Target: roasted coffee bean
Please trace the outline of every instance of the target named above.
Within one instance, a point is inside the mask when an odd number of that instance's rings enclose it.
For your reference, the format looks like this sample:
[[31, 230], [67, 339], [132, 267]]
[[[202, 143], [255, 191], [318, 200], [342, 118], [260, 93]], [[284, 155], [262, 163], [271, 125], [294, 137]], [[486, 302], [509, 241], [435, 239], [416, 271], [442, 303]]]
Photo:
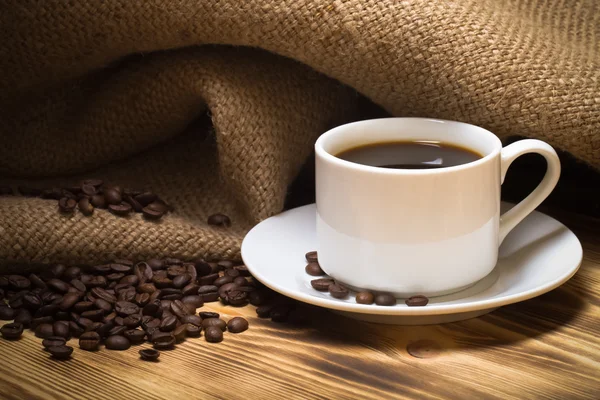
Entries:
[[83, 293], [86, 292], [87, 289], [83, 282], [78, 279], [72, 279], [70, 282], [71, 286], [74, 288], [78, 291]]
[[222, 341], [223, 339], [223, 331], [219, 328], [215, 326], [210, 326], [204, 330], [205, 334], [205, 338], [207, 342], [213, 343], [217, 343]]
[[70, 357], [73, 352], [73, 347], [72, 347], [64, 345], [63, 346], [59, 346], [51, 347], [47, 348], [47, 350], [52, 356], [53, 357], [57, 359], [66, 359], [70, 358]]
[[104, 182], [102, 180], [98, 179], [86, 179], [81, 182], [81, 185], [88, 185], [93, 186], [97, 188], [103, 185]]
[[284, 322], [288, 320], [289, 315], [291, 311], [290, 307], [286, 305], [280, 305], [272, 308], [270, 312], [270, 318], [275, 322]]
[[96, 208], [104, 209], [107, 207], [107, 203], [105, 197], [102, 195], [97, 194], [90, 197], [90, 203]]
[[229, 304], [233, 306], [242, 306], [247, 304], [248, 303], [247, 294], [246, 292], [238, 290], [232, 290], [228, 292], [227, 292], [226, 296], [224, 300]]
[[157, 200], [157, 198], [156, 194], [149, 192], [145, 192], [135, 196], [135, 200], [141, 204], [142, 206], [146, 206], [153, 202]]
[[142, 328], [146, 331], [148, 332], [148, 330], [154, 328], [154, 329], [158, 329], [161, 323], [161, 320], [157, 318], [155, 318], [147, 322], [142, 322]]
[[83, 215], [88, 216], [92, 215], [94, 211], [94, 207], [90, 201], [89, 197], [84, 197], [79, 200], [77, 204], [79, 209]]
[[70, 309], [79, 301], [80, 297], [81, 296], [77, 293], [68, 293], [63, 296], [61, 303], [58, 305], [61, 310], [65, 311]]
[[51, 324], [54, 322], [54, 318], [51, 316], [42, 316], [44, 317], [40, 317], [34, 318], [32, 319], [30, 327], [32, 330], [36, 330], [41, 324]]
[[349, 290], [344, 286], [338, 283], [332, 283], [328, 288], [329, 291], [332, 297], [339, 299], [343, 299], [347, 297], [349, 293]]
[[136, 264], [134, 268], [134, 272], [138, 279], [139, 283], [145, 283], [151, 281], [153, 277], [153, 271], [149, 264], [145, 262], [141, 262], [137, 264]]
[[122, 334], [129, 329], [125, 326], [114, 326], [108, 333], [109, 338], [111, 336], [123, 335]]
[[3, 325], [0, 329], [0, 333], [3, 338], [10, 340], [16, 340], [20, 338], [23, 332], [24, 328], [23, 324], [17, 323], [10, 323]]
[[137, 289], [139, 293], [149, 293], [149, 294], [153, 293], [157, 290], [156, 286], [152, 283], [143, 283], [145, 284], [140, 284]]
[[192, 282], [192, 283], [189, 284], [182, 288], [182, 294], [185, 296], [195, 295], [198, 294], [198, 289], [199, 291], [200, 286]]
[[392, 306], [396, 304], [396, 299], [393, 295], [385, 293], [381, 293], [376, 295], [375, 294], [374, 302], [375, 300], [375, 304], [382, 306]]
[[92, 322], [92, 323], [88, 325], [85, 329], [86, 332], [91, 331], [96, 331], [96, 332], [103, 327], [104, 327], [105, 324], [102, 322]]
[[227, 326], [227, 325], [224, 320], [223, 320], [219, 318], [207, 318], [202, 320], [202, 326], [205, 331], [209, 327], [217, 327], [223, 331], [225, 331]]
[[81, 192], [87, 196], [93, 196], [97, 194], [97, 191], [95, 186], [87, 184], [82, 184], [81, 187]]
[[147, 261], [148, 264], [151, 268], [154, 271], [162, 269], [165, 265], [163, 260], [159, 259], [151, 259]]
[[140, 312], [140, 307], [135, 304], [131, 302], [125, 301], [117, 301], [115, 304], [115, 311], [116, 311], [118, 315], [125, 317], [132, 314], [136, 314]]
[[182, 295], [182, 293], [181, 289], [173, 288], [165, 288], [161, 290], [161, 299], [175, 300], [171, 298], [167, 298], [167, 296], [175, 295], [179, 295], [179, 299], [181, 299]]
[[69, 321], [69, 328], [70, 332], [73, 337], [79, 337], [84, 333], [84, 329], [79, 326], [75, 321]]
[[79, 339], [79, 346], [81, 350], [88, 351], [94, 351], [98, 350], [100, 344], [101, 336], [96, 332], [86, 332], [81, 335]]
[[198, 308], [202, 307], [204, 303], [202, 297], [198, 295], [189, 295], [191, 296], [186, 296], [181, 299], [182, 303], [183, 303], [189, 306], [194, 309], [194, 313], [196, 308]]
[[319, 279], [311, 280], [311, 286], [315, 289], [319, 291], [325, 291], [329, 290], [329, 286], [334, 283], [333, 279], [325, 278], [321, 278]]
[[111, 331], [115, 328], [113, 321], [102, 322], [101, 326], [100, 326], [93, 330], [101, 336], [99, 337], [105, 338], [109, 336], [110, 336]]
[[90, 310], [94, 308], [94, 302], [88, 301], [82, 301], [74, 304], [73, 309], [75, 312], [80, 313]]
[[164, 332], [168, 332], [172, 331], [176, 328], [177, 324], [177, 317], [171, 315], [164, 318], [163, 319], [160, 324], [159, 329]]
[[12, 275], [8, 276], [8, 282], [10, 286], [17, 290], [21, 290], [28, 289], [31, 285], [31, 284], [30, 280], [23, 276], [19, 275]]
[[139, 351], [140, 356], [142, 360], [147, 361], [157, 361], [160, 356], [160, 352], [154, 349], [144, 349]]
[[231, 283], [233, 282], [233, 278], [228, 276], [223, 276], [215, 280], [213, 284], [218, 287], [220, 287], [226, 284]]
[[405, 304], [410, 307], [417, 306], [425, 306], [428, 304], [429, 300], [426, 296], [420, 295], [415, 295], [417, 296], [412, 296], [405, 300]]
[[186, 315], [185, 317], [180, 320], [184, 323], [192, 324], [197, 326], [201, 326], [202, 320], [203, 319], [199, 316], [195, 315]]
[[219, 278], [219, 274], [218, 273], [215, 273], [200, 277], [198, 280], [199, 285], [203, 286], [206, 285], [211, 285]]
[[161, 309], [161, 302], [160, 300], [156, 300], [153, 302], [151, 302], [144, 306], [142, 310], [142, 314], [146, 316], [154, 316], [157, 312], [157, 311]]
[[25, 328], [29, 328], [31, 325], [32, 319], [33, 319], [31, 314], [29, 310], [25, 309], [20, 309], [14, 318], [14, 322], [22, 324]]
[[31, 284], [35, 287], [43, 289], [46, 289], [47, 287], [46, 283], [37, 275], [32, 273], [33, 274], [30, 274], [28, 279], [30, 280]]
[[306, 265], [305, 270], [306, 273], [312, 276], [320, 276], [325, 275], [324, 271], [321, 269], [320, 265], [316, 262], [311, 262]]
[[160, 305], [162, 310], [170, 312], [171, 311], [171, 307], [172, 301], [170, 300], [164, 300], [164, 299], [160, 301]]
[[50, 347], [66, 345], [67, 341], [64, 337], [58, 336], [51, 336], [47, 338], [45, 338], [42, 342], [42, 344], [46, 349]]
[[119, 204], [109, 204], [108, 208], [113, 214], [121, 216], [125, 216], [129, 214], [132, 210], [132, 206], [127, 203], [123, 202]]
[[374, 301], [374, 297], [373, 293], [366, 291], [362, 291], [357, 293], [355, 299], [357, 304], [372, 304]]
[[22, 291], [21, 291], [11, 295], [8, 300], [8, 304], [11, 308], [16, 309], [24, 307], [23, 300], [23, 298], [28, 292], [24, 290]]
[[[40, 308], [35, 312], [34, 316], [35, 318], [47, 316], [51, 316], [57, 313], [57, 312], [61, 310], [57, 304], [49, 304]], [[61, 297], [61, 301], [62, 303], [62, 299]]]
[[40, 338], [46, 338], [54, 335], [53, 325], [52, 325], [48, 323], [45, 323], [41, 324], [35, 328], [35, 335]]
[[312, 262], [318, 262], [318, 255], [317, 251], [309, 251], [311, 252], [307, 252], [305, 256], [307, 262], [311, 263]]
[[136, 275], [132, 274], [130, 275], [125, 275], [124, 277], [120, 279], [119, 284], [127, 285], [132, 286], [137, 286], [139, 282], [138, 278]]
[[163, 277], [155, 275], [154, 275], [152, 279], [152, 282], [157, 288], [162, 289], [167, 288], [172, 286], [172, 280], [167, 277]]
[[76, 320], [79, 325], [85, 329], [86, 329], [91, 325], [93, 324], [93, 321], [83, 317], [80, 317]]
[[134, 314], [124, 318], [123, 321], [124, 326], [128, 327], [128, 328], [132, 329], [137, 327], [140, 326], [142, 316], [139, 314]]
[[113, 305], [107, 301], [102, 298], [98, 298], [94, 301], [94, 305], [104, 313], [108, 314], [109, 313], [113, 310]]
[[91, 310], [85, 311], [81, 313], [81, 317], [86, 318], [92, 321], [97, 322], [102, 321], [104, 316], [104, 310], [100, 309], [95, 309], [97, 310]]
[[107, 280], [112, 281], [118, 281], [126, 275], [122, 273], [112, 273], [106, 276]]
[[245, 277], [239, 276], [234, 279], [233, 283], [239, 286], [245, 286], [249, 283], [248, 282]]
[[159, 210], [157, 210], [153, 207], [148, 206], [142, 208], [142, 214], [143, 214], [145, 218], [153, 220], [162, 218], [162, 216], [166, 213], [166, 209], [165, 211]]
[[75, 199], [66, 197], [62, 197], [59, 201], [58, 206], [60, 211], [64, 213], [72, 213], [77, 205], [77, 201]]
[[167, 276], [171, 279], [173, 279], [178, 276], [186, 273], [187, 271], [186, 267], [182, 265], [172, 265], [167, 268]]
[[210, 225], [216, 226], [227, 227], [231, 226], [231, 222], [230, 218], [226, 215], [220, 213], [216, 213], [209, 216], [206, 222]]
[[209, 263], [203, 260], [199, 260], [195, 262], [195, 267], [197, 274], [198, 277], [202, 277], [210, 274], [215, 272]]
[[191, 314], [188, 308], [184, 303], [179, 300], [174, 300], [176, 301], [173, 301], [170, 307], [172, 313], [178, 317], [178, 318], [182, 318], [186, 315], [187, 315]]
[[201, 311], [200, 313], [199, 311], [199, 316], [204, 319], [211, 318], [220, 318], [220, 314], [215, 312], [213, 312]]
[[169, 209], [169, 208], [165, 203], [160, 200], [156, 200], [144, 207], [143, 211], [144, 213], [144, 209], [147, 211], [151, 211], [162, 214], [166, 213]]
[[122, 200], [122, 196], [120, 192], [114, 188], [110, 187], [112, 188], [108, 188], [103, 191], [104, 197], [106, 201], [109, 205], [116, 205], [121, 204]]
[[172, 336], [163, 336], [159, 337], [154, 340], [153, 341], [153, 345], [155, 349], [162, 350], [167, 350], [173, 348], [176, 342], [175, 338], [171, 335]]
[[232, 333], [240, 333], [247, 330], [249, 326], [248, 321], [245, 319], [241, 317], [235, 317], [228, 321], [227, 326], [228, 331]]
[[114, 321], [117, 317], [116, 311], [115, 313], [113, 310], [113, 312], [109, 314], [104, 317], [103, 322], [114, 322]]
[[69, 280], [78, 279], [81, 274], [81, 269], [78, 267], [68, 267], [65, 271], [63, 275], [63, 278]]
[[117, 326], [123, 326], [124, 324], [124, 318], [120, 316], [118, 316], [114, 318], [113, 323]]
[[271, 296], [266, 291], [262, 290], [254, 290], [256, 291], [249, 292], [248, 295], [248, 299], [251, 304], [255, 306], [260, 306], [264, 304], [269, 300]]
[[66, 311], [59, 311], [54, 315], [54, 319], [57, 321], [69, 321], [73, 318], [71, 318], [71, 313], [70, 313]]
[[222, 260], [216, 263], [220, 271], [225, 270], [232, 268], [235, 265], [233, 261], [227, 260]]
[[231, 268], [230, 269], [226, 269], [224, 272], [224, 276], [227, 276], [232, 278], [233, 279], [234, 279], [240, 276], [240, 272], [238, 270]]
[[145, 293], [140, 293], [136, 295], [134, 301], [138, 306], [143, 307], [147, 304], [149, 303], [150, 295], [151, 294]]
[[174, 329], [173, 332], [173, 336], [178, 344], [184, 341], [186, 336], [187, 336], [186, 332], [187, 328], [187, 324], [182, 324]]
[[67, 339], [70, 338], [70, 331], [68, 322], [64, 321], [55, 321], [53, 325], [53, 336], [57, 336], [62, 337]]
[[116, 350], [121, 351], [129, 349], [131, 345], [130, 341], [125, 336], [119, 335], [114, 335], [108, 337], [105, 341], [105, 347], [110, 350]]
[[61, 293], [65, 293], [69, 291], [70, 285], [67, 283], [63, 281], [56, 278], [52, 279], [47, 282], [48, 287], [49, 287], [56, 291]]
[[124, 195], [123, 197], [123, 201], [127, 203], [132, 207], [134, 211], [138, 213], [142, 212], [143, 208], [142, 204], [139, 203], [135, 198], [130, 195]]
[[28, 293], [24, 295], [22, 299], [24, 307], [32, 311], [34, 311], [40, 308], [43, 304], [41, 298], [37, 295], [33, 293]]
[[110, 264], [110, 266], [111, 270], [115, 273], [120, 273], [127, 274], [132, 272], [132, 266], [118, 263], [114, 262]]
[[118, 297], [117, 300], [123, 302], [129, 302], [133, 303], [135, 299], [136, 293], [135, 289], [131, 287], [127, 288], [129, 289], [119, 291]]
[[173, 280], [173, 286], [176, 288], [182, 288], [191, 282], [191, 278], [192, 279], [190, 275], [186, 273], [174, 277]]
[[131, 329], [124, 332], [123, 335], [129, 340], [132, 345], [140, 344], [144, 342], [146, 337], [146, 333], [144, 331], [137, 329]]
[[201, 333], [201, 326], [193, 325], [195, 324], [189, 324], [189, 322], [186, 326], [186, 335], [189, 337], [199, 337]]
[[246, 265], [238, 265], [233, 268], [239, 272], [241, 276], [246, 277], [247, 277], [251, 276], [250, 272], [247, 267]]

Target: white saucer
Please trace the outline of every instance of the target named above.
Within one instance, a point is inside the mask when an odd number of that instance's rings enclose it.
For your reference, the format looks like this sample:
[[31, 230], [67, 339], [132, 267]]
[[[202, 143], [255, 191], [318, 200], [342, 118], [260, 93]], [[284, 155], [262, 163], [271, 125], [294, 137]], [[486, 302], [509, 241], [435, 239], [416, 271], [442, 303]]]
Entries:
[[[353, 294], [346, 300], [335, 299], [328, 294], [314, 290], [309, 283], [314, 278], [305, 273], [305, 253], [316, 248], [316, 208], [314, 204], [291, 210], [265, 220], [252, 229], [244, 239], [241, 250], [243, 260], [253, 276], [272, 289], [296, 300], [330, 309], [356, 319], [379, 323], [413, 325], [445, 323], [476, 317], [488, 313], [501, 306], [529, 299], [552, 290], [570, 279], [579, 268], [582, 258], [582, 247], [576, 236], [560, 222], [539, 212], [533, 212], [508, 235], [500, 249], [498, 264], [492, 273], [469, 288], [449, 295], [431, 298], [426, 307], [408, 307], [402, 302], [390, 307], [356, 304]], [[509, 209], [511, 205], [503, 203], [503, 210]]]

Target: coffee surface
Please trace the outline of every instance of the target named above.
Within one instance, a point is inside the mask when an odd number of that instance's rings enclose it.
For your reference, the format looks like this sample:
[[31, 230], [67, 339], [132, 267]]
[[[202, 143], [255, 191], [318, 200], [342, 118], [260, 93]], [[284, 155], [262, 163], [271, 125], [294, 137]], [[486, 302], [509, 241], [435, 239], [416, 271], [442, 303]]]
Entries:
[[348, 149], [336, 155], [338, 158], [360, 164], [377, 167], [399, 169], [432, 169], [450, 167], [473, 162], [483, 157], [474, 150], [447, 143], [432, 141], [394, 141], [369, 144]]

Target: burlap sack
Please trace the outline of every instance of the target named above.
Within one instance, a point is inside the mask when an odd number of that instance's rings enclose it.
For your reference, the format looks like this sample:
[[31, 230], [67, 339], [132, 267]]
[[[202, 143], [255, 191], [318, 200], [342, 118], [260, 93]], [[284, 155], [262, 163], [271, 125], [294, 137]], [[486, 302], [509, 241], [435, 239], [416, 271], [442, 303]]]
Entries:
[[[73, 184], [83, 176], [99, 177], [121, 185], [154, 190], [175, 206], [175, 212], [155, 224], [137, 215], [122, 219], [100, 210], [91, 217], [59, 215], [54, 201], [0, 197], [0, 259], [5, 261], [50, 262], [97, 262], [112, 257], [142, 257], [166, 255], [184, 258], [238, 258], [242, 235], [256, 222], [282, 210], [287, 187], [310, 152], [314, 139], [326, 129], [355, 118], [356, 89], [396, 116], [427, 116], [465, 121], [484, 126], [502, 137], [515, 134], [543, 139], [594, 166], [600, 167], [600, 46], [600, 10], [594, 0], [573, 3], [506, 0], [442, 1], [351, 0], [321, 1], [225, 0], [221, 1], [171, 0], [0, 1], [0, 183], [16, 185], [26, 180], [33, 185]], [[231, 215], [235, 225], [230, 230], [207, 227], [206, 216], [219, 210]], [[214, 130], [192, 122], [209, 113]], [[265, 50], [223, 46], [257, 47]]]

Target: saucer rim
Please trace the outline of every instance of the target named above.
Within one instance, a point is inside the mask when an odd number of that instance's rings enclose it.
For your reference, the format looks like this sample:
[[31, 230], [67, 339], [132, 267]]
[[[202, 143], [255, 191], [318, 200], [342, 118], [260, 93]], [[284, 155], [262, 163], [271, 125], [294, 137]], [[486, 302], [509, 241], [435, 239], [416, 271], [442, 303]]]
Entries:
[[[299, 301], [321, 307], [342, 311], [366, 314], [409, 316], [434, 315], [461, 313], [501, 307], [510, 304], [530, 299], [553, 290], [567, 281], [579, 270], [583, 259], [583, 249], [581, 243], [575, 234], [566, 226], [554, 218], [538, 211], [531, 212], [552, 220], [566, 229], [571, 236], [575, 239], [578, 245], [578, 260], [576, 266], [570, 268], [564, 274], [545, 284], [527, 291], [496, 298], [478, 301], [466, 304], [450, 304], [430, 305], [423, 307], [409, 307], [401, 303], [391, 307], [387, 307], [375, 305], [366, 305], [319, 297], [283, 287], [260, 274], [245, 255], [249, 237], [264, 223], [275, 217], [280, 217], [289, 213], [299, 212], [303, 209], [312, 208], [316, 209], [315, 203], [288, 210], [265, 220], [253, 227], [244, 238], [241, 247], [241, 254], [245, 264], [253, 276], [266, 286], [275, 291]], [[507, 204], [512, 203], [501, 202]]]

